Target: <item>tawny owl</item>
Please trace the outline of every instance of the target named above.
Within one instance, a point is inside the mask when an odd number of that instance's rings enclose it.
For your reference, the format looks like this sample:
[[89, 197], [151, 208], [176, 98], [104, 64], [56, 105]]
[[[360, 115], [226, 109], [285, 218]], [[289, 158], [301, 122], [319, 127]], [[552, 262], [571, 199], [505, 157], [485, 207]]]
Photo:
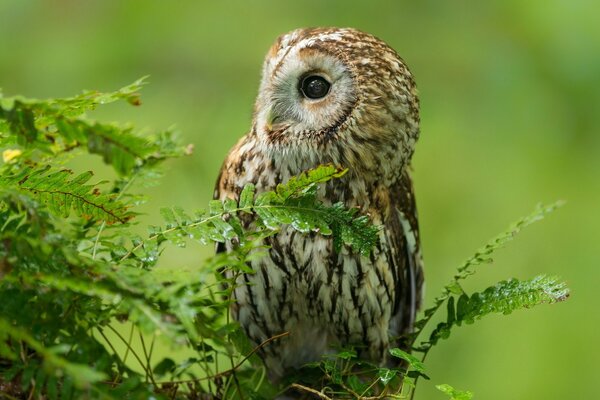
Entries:
[[262, 356], [273, 378], [278, 379], [289, 371], [338, 348], [355, 346], [361, 358], [380, 364], [388, 363], [388, 347], [397, 346], [402, 337], [411, 331], [419, 305], [423, 280], [416, 209], [409, 169], [414, 147], [419, 135], [419, 102], [413, 78], [406, 65], [394, 50], [373, 36], [354, 29], [319, 28], [295, 30], [278, 38], [266, 56], [251, 129], [231, 150], [222, 167], [214, 196], [219, 199], [237, 198], [244, 184], [253, 183], [259, 192], [274, 189], [276, 185], [292, 176], [322, 164], [329, 163], [349, 168], [349, 173], [342, 178], [328, 183], [318, 194], [325, 203], [343, 202], [347, 207], [357, 207], [381, 227], [378, 244], [369, 257], [361, 256], [348, 247], [336, 253], [330, 238], [320, 235], [304, 235], [286, 227], [268, 240], [269, 256], [250, 262], [255, 274], [244, 274], [239, 279], [232, 312], [251, 340], [257, 344], [281, 332], [290, 332], [289, 336], [270, 343], [262, 349]]

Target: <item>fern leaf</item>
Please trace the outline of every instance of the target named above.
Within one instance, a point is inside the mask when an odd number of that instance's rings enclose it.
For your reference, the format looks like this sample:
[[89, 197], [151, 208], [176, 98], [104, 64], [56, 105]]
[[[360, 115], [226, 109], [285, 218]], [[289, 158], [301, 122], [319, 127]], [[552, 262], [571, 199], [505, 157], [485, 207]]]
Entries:
[[86, 172], [74, 177], [71, 170], [53, 170], [48, 164], [47, 166], [23, 168], [19, 173], [9, 176], [0, 177], [0, 185], [5, 189], [16, 190], [29, 196], [46, 205], [50, 211], [63, 217], [67, 217], [73, 209], [81, 217], [90, 220], [104, 222], [108, 224], [119, 223], [125, 223], [135, 215], [128, 211], [125, 205], [115, 200], [114, 195], [103, 194], [93, 185], [86, 184], [93, 175], [91, 172]]
[[136, 166], [155, 163], [160, 160], [189, 153], [190, 148], [179, 146], [173, 139], [172, 133], [168, 131], [152, 138], [146, 138], [134, 133], [132, 128], [90, 121], [81, 117], [83, 113], [100, 105], [123, 99], [134, 105], [140, 104], [138, 91], [142, 86], [144, 78], [115, 92], [104, 93], [96, 92], [87, 92], [75, 97], [63, 99], [39, 100], [16, 98], [0, 100], [0, 127], [4, 126], [8, 128], [0, 138], [0, 144], [5, 146], [15, 143], [31, 151], [37, 150], [47, 154], [55, 154], [78, 147], [85, 147], [89, 153], [100, 155], [107, 164], [112, 165], [121, 176], [131, 175]]
[[344, 175], [347, 171], [330, 165], [325, 165], [292, 178], [287, 183], [278, 185], [276, 190], [265, 192], [255, 196], [255, 187], [250, 184], [243, 189], [238, 204], [230, 199], [223, 202], [216, 200], [209, 202], [209, 212], [201, 211], [196, 213], [196, 218], [190, 219], [183, 212], [176, 213], [171, 210], [160, 211], [167, 224], [165, 229], [159, 230], [154, 229], [149, 239], [135, 244], [133, 249], [123, 256], [123, 260], [134, 254], [145, 258], [148, 251], [156, 251], [156, 242], [167, 240], [178, 246], [183, 246], [188, 238], [196, 240], [203, 244], [213, 241], [219, 242], [234, 239], [242, 243], [250, 232], [246, 232], [237, 214], [242, 212], [255, 214], [257, 218], [256, 222], [265, 227], [273, 233], [283, 225], [288, 225], [301, 233], [314, 232], [332, 236], [334, 245], [338, 252], [345, 243], [361, 254], [368, 255], [377, 242], [379, 228], [372, 225], [366, 216], [357, 216], [357, 209], [346, 209], [342, 203], [326, 206], [316, 198], [317, 185]]
[[454, 279], [456, 281], [461, 280], [475, 273], [474, 267], [483, 263], [488, 263], [492, 261], [491, 255], [497, 250], [503, 248], [508, 242], [512, 241], [517, 234], [524, 228], [543, 219], [547, 215], [551, 213], [564, 204], [563, 202], [557, 202], [548, 206], [539, 206], [529, 215], [521, 219], [512, 225], [508, 230], [494, 238], [478, 251], [462, 265], [457, 269], [458, 273]]
[[415, 338], [419, 334], [432, 317], [439, 309], [446, 300], [454, 293], [462, 293], [459, 282], [474, 274], [475, 272], [474, 268], [483, 263], [488, 263], [492, 262], [492, 254], [497, 250], [502, 248], [511, 241], [526, 227], [542, 219], [564, 204], [563, 202], [557, 202], [547, 206], [538, 206], [532, 213], [516, 222], [506, 231], [494, 238], [481, 248], [471, 257], [464, 262], [461, 266], [457, 268], [457, 273], [453, 278], [443, 289], [441, 294], [434, 301], [433, 306], [425, 310], [422, 318], [415, 323]]
[[60, 99], [53, 99], [48, 101], [48, 105], [55, 106], [62, 110], [67, 115], [72, 117], [80, 115], [87, 111], [95, 109], [99, 105], [109, 104], [120, 100], [124, 100], [133, 105], [137, 106], [141, 104], [139, 92], [146, 83], [148, 76], [145, 76], [132, 83], [115, 91], [105, 93], [97, 91], [86, 91], [79, 95], [70, 98]]
[[46, 132], [45, 129], [54, 125], [57, 120], [73, 120], [87, 111], [95, 109], [99, 105], [106, 104], [123, 99], [134, 105], [140, 104], [138, 92], [144, 83], [145, 78], [141, 78], [135, 82], [114, 92], [104, 93], [93, 91], [88, 91], [73, 97], [61, 99], [51, 99], [47, 100], [27, 99], [22, 97], [2, 98], [0, 102], [0, 120], [4, 120], [10, 128], [11, 132], [21, 138], [20, 143], [25, 144], [38, 140], [44, 141], [43, 135], [53, 131], [53, 128]]
[[277, 185], [275, 192], [278, 197], [282, 200], [305, 193], [313, 189], [317, 184], [326, 182], [333, 179], [341, 177], [346, 174], [348, 170], [328, 164], [304, 172], [297, 176], [291, 177], [286, 183]]
[[341, 250], [342, 245], [347, 244], [362, 255], [368, 255], [377, 242], [378, 228], [372, 225], [366, 216], [356, 216], [357, 209], [348, 209], [341, 203], [337, 203], [331, 206], [324, 206], [316, 197], [317, 185], [345, 175], [348, 170], [330, 165], [324, 165], [291, 178], [284, 184], [279, 184], [274, 192], [267, 192], [258, 196], [253, 209], [264, 224], [271, 229], [275, 229], [284, 224], [289, 224], [295, 229], [304, 233], [311, 231], [332, 236], [336, 251]]
[[464, 323], [470, 324], [490, 313], [509, 314], [518, 309], [528, 308], [545, 303], [550, 304], [566, 300], [570, 294], [565, 283], [561, 282], [555, 277], [550, 277], [542, 275], [526, 281], [520, 281], [516, 279], [501, 282], [484, 290], [483, 292], [475, 293], [470, 296], [464, 293], [459, 296], [454, 307], [455, 297], [449, 298], [448, 316], [446, 322], [442, 323], [433, 331], [427, 344], [431, 346], [436, 344], [441, 339], [448, 338], [453, 327], [460, 326]]
[[61, 133], [66, 140], [68, 145], [72, 143], [78, 143], [86, 146], [89, 153], [100, 155], [105, 163], [113, 166], [119, 175], [126, 175], [130, 173], [136, 165], [144, 159], [155, 150], [154, 146], [144, 138], [134, 135], [131, 128], [123, 128], [115, 125], [99, 123], [93, 123], [82, 120], [67, 120], [63, 118], [58, 118], [55, 122], [59, 133]]

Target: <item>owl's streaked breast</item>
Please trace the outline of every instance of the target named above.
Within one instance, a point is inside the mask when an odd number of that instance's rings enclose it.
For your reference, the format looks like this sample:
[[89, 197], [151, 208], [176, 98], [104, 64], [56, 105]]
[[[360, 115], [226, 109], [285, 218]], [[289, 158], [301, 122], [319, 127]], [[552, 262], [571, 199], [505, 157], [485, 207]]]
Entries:
[[[358, 346], [364, 357], [379, 362], [385, 362], [391, 337], [402, 333], [390, 331], [394, 314], [398, 312], [398, 278], [391, 266], [395, 263], [387, 258], [392, 256], [390, 248], [394, 245], [385, 230], [381, 231], [379, 244], [369, 257], [360, 256], [347, 248], [336, 254], [331, 239], [318, 234], [303, 235], [287, 227], [266, 241], [270, 248], [267, 257], [252, 261], [251, 267], [256, 273], [240, 275], [235, 293], [236, 303], [233, 307], [234, 315], [254, 342], [258, 343], [283, 332], [290, 332], [289, 337], [269, 344], [264, 350], [266, 363], [273, 377], [283, 375], [288, 368], [300, 366], [307, 362], [317, 360], [321, 355], [343, 346]], [[245, 138], [233, 151], [239, 151], [229, 164], [225, 165], [220, 181], [220, 198], [237, 197], [242, 187], [249, 182], [255, 184], [258, 192], [275, 189], [276, 184], [309, 168], [306, 158], [269, 158], [251, 138]], [[341, 201], [350, 207], [358, 206], [371, 217], [373, 223], [380, 225], [393, 213], [389, 192], [381, 182], [370, 182], [350, 172], [347, 178], [331, 182], [320, 190], [319, 196], [326, 203]], [[315, 160], [324, 163], [330, 159]]]

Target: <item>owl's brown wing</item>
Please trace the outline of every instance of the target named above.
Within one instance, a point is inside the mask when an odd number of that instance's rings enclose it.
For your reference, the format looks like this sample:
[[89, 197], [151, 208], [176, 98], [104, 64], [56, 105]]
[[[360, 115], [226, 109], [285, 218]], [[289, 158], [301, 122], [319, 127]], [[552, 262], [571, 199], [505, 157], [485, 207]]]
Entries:
[[237, 201], [244, 185], [248, 183], [255, 183], [255, 179], [263, 172], [260, 162], [249, 171], [247, 163], [252, 160], [256, 155], [254, 149], [255, 145], [251, 132], [239, 139], [237, 143], [231, 148], [221, 167], [215, 186], [213, 197], [215, 199], [223, 200], [227, 198], [231, 198]]
[[387, 259], [396, 281], [395, 300], [390, 329], [395, 335], [402, 336], [411, 333], [415, 320], [416, 314], [421, 305], [423, 280], [423, 264], [421, 254], [417, 212], [411, 176], [406, 167], [400, 180], [390, 188], [390, 197], [392, 204], [392, 209], [390, 215], [384, 223], [384, 228], [387, 245]]
[[[235, 144], [229, 152], [222, 165], [215, 184], [213, 195], [213, 199], [220, 200], [224, 200], [230, 198], [238, 201], [243, 185], [250, 182], [251, 178], [245, 169], [244, 164], [248, 157], [253, 157], [253, 152], [247, 150], [244, 152], [240, 148], [249, 142], [249, 135], [245, 135]], [[225, 251], [225, 243], [217, 243], [215, 252], [220, 253]]]

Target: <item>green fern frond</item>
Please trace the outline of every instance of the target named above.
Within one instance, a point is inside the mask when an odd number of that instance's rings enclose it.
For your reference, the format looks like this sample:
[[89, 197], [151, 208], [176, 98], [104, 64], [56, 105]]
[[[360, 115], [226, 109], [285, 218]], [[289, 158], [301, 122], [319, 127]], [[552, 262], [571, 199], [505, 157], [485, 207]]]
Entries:
[[282, 200], [292, 197], [297, 196], [312, 190], [320, 183], [324, 183], [333, 179], [342, 177], [349, 171], [346, 169], [328, 164], [304, 172], [297, 176], [291, 177], [286, 183], [278, 184], [274, 193]]
[[480, 264], [493, 262], [492, 254], [497, 250], [502, 248], [511, 241], [526, 227], [542, 219], [563, 205], [564, 203], [560, 201], [547, 206], [538, 206], [532, 213], [527, 216], [522, 218], [509, 227], [509, 229], [491, 240], [471, 257], [464, 262], [461, 266], [457, 268], [457, 272], [450, 282], [444, 287], [441, 294], [434, 301], [434, 305], [423, 311], [423, 317], [415, 323], [415, 338], [421, 331], [443, 304], [454, 293], [459, 295], [462, 291], [459, 282], [474, 274], [475, 272], [474, 268]]
[[[36, 118], [40, 125], [45, 125], [49, 122], [44, 119], [47, 114], [54, 116], [63, 116], [71, 118], [77, 117], [82, 115], [86, 112], [96, 109], [100, 105], [109, 104], [120, 100], [124, 100], [131, 104], [136, 106], [141, 104], [139, 92], [146, 83], [148, 77], [145, 76], [126, 86], [111, 92], [87, 91], [75, 96], [64, 98], [54, 98], [45, 100], [25, 98], [21, 96], [9, 97], [0, 97], [0, 108], [5, 110], [9, 109], [18, 110], [28, 109], [37, 114]], [[32, 107], [15, 107], [18, 103]], [[12, 119], [12, 122], [18, 123], [18, 119]]]
[[52, 99], [47, 101], [48, 105], [53, 106], [62, 111], [63, 115], [73, 117], [81, 115], [86, 112], [94, 109], [98, 106], [112, 103], [120, 100], [124, 100], [133, 105], [137, 106], [141, 104], [140, 96], [139, 92], [143, 86], [147, 84], [148, 76], [144, 76], [130, 84], [112, 92], [86, 91], [79, 95], [68, 98], [60, 99]]
[[470, 324], [486, 315], [493, 313], [499, 313], [505, 315], [509, 314], [518, 309], [529, 308], [543, 303], [550, 304], [566, 300], [570, 295], [565, 283], [560, 281], [557, 277], [550, 277], [542, 275], [529, 280], [521, 281], [514, 279], [500, 282], [479, 293], [475, 293], [470, 296], [464, 293], [455, 301], [455, 296], [449, 298], [447, 321], [438, 325], [431, 335], [427, 345], [434, 345], [441, 339], [448, 338], [453, 327], [460, 326], [464, 323]]
[[564, 202], [560, 201], [547, 206], [539, 206], [529, 215], [516, 222], [507, 230], [493, 239], [480, 249], [462, 265], [457, 269], [457, 273], [454, 278], [455, 283], [475, 273], [473, 268], [483, 263], [489, 263], [493, 261], [491, 256], [495, 251], [504, 247], [508, 242], [512, 241], [521, 230], [536, 222], [540, 221], [548, 215], [564, 204]]
[[56, 120], [72, 121], [81, 116], [87, 111], [95, 109], [99, 105], [111, 103], [122, 99], [127, 101], [131, 104], [139, 105], [139, 91], [144, 83], [145, 77], [132, 84], [113, 92], [105, 93], [94, 91], [88, 91], [70, 98], [41, 100], [20, 97], [0, 98], [0, 121], [7, 125], [11, 133], [16, 136], [17, 142], [25, 146], [32, 144], [37, 141], [39, 145], [45, 143], [48, 148], [54, 141], [56, 134], [60, 135], [56, 130]]
[[325, 235], [332, 235], [336, 251], [340, 250], [343, 244], [347, 244], [356, 251], [364, 255], [368, 255], [377, 242], [378, 228], [372, 225], [366, 216], [357, 216], [358, 209], [348, 209], [340, 202], [327, 207], [317, 200], [316, 195], [318, 184], [344, 176], [348, 170], [330, 165], [325, 165], [291, 178], [287, 183], [278, 185], [274, 192], [267, 192], [258, 196], [254, 210], [266, 226], [274, 229], [283, 224], [288, 224], [298, 231], [303, 232], [315, 231]]
[[348, 170], [330, 165], [324, 165], [291, 178], [284, 184], [278, 185], [275, 191], [262, 193], [257, 198], [253, 209], [264, 225], [271, 229], [276, 229], [283, 224], [288, 224], [297, 230], [304, 233], [311, 231], [332, 236], [336, 251], [340, 250], [343, 244], [348, 245], [361, 254], [368, 255], [377, 242], [378, 228], [372, 225], [366, 216], [357, 216], [358, 209], [348, 209], [340, 202], [327, 207], [317, 199], [316, 195], [318, 184], [344, 176]]
[[100, 155], [107, 164], [112, 165], [121, 176], [131, 175], [135, 168], [143, 164], [154, 163], [165, 158], [179, 156], [187, 153], [190, 150], [178, 145], [171, 138], [172, 134], [161, 134], [154, 138], [145, 138], [135, 133], [131, 127], [125, 127], [114, 124], [101, 123], [88, 120], [82, 117], [85, 112], [94, 109], [98, 106], [120, 100], [124, 100], [135, 105], [141, 105], [138, 92], [144, 82], [144, 78], [116, 91], [107, 93], [93, 92], [86, 92], [78, 96], [62, 99], [38, 100], [18, 98], [0, 99], [0, 147], [15, 145], [32, 152], [37, 150], [43, 154], [54, 155], [80, 147], [86, 148], [89, 153]]
[[55, 123], [58, 131], [66, 141], [67, 145], [74, 143], [86, 146], [89, 153], [100, 155], [105, 163], [113, 166], [120, 175], [126, 175], [130, 173], [136, 165], [146, 158], [157, 148], [144, 138], [134, 135], [131, 128], [123, 128], [115, 125], [79, 120], [68, 121], [63, 118], [56, 118]]
[[36, 167], [26, 167], [14, 175], [0, 177], [0, 188], [4, 190], [15, 190], [31, 197], [48, 207], [50, 211], [63, 217], [68, 217], [71, 211], [86, 219], [110, 224], [117, 223], [126, 223], [135, 215], [128, 211], [126, 205], [115, 200], [115, 196], [111, 194], [103, 194], [93, 185], [86, 184], [94, 174], [89, 171], [73, 177], [72, 171], [65, 169], [56, 171], [48, 165]]
[[345, 175], [346, 170], [329, 165], [324, 165], [292, 178], [287, 183], [278, 185], [276, 190], [255, 195], [255, 187], [251, 183], [245, 186], [237, 203], [230, 199], [223, 201], [214, 200], [210, 202], [208, 211], [198, 211], [193, 219], [180, 208], [162, 209], [161, 213], [166, 222], [165, 229], [152, 227], [150, 237], [146, 240], [135, 241], [133, 248], [123, 256], [122, 260], [134, 255], [141, 259], [155, 258], [151, 254], [157, 254], [159, 245], [166, 240], [178, 246], [184, 246], [188, 238], [205, 244], [211, 241], [222, 242], [233, 239], [241, 243], [245, 242], [247, 233], [238, 215], [240, 213], [254, 213], [257, 217], [256, 222], [273, 233], [279, 229], [281, 225], [289, 225], [299, 232], [306, 233], [311, 231], [332, 236], [335, 247], [338, 252], [345, 243], [361, 254], [368, 255], [377, 242], [379, 228], [372, 225], [366, 216], [357, 216], [357, 209], [346, 209], [342, 203], [326, 206], [316, 198], [317, 185]]

